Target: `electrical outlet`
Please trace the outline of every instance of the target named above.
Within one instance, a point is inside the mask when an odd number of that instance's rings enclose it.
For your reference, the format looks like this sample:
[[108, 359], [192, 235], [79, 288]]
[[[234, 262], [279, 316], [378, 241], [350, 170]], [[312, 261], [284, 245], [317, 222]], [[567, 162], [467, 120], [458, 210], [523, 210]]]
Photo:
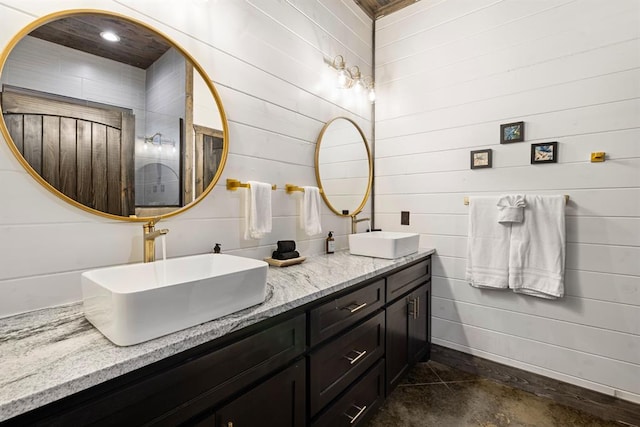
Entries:
[[401, 211], [401, 225], [409, 225], [410, 223], [410, 212], [408, 211]]
[[349, 210], [342, 210], [342, 215], [349, 215]]

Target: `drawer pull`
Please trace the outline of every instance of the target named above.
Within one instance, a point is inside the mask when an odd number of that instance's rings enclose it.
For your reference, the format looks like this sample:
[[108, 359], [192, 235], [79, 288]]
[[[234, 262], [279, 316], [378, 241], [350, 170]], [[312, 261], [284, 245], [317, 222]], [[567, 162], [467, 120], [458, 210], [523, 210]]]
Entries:
[[350, 363], [352, 365], [356, 363], [359, 360], [366, 355], [367, 351], [365, 350], [361, 352], [357, 351], [358, 350], [354, 350], [352, 351], [358, 355], [354, 358], [348, 357], [349, 356], [344, 356]]
[[346, 413], [344, 415], [348, 417], [350, 420], [350, 424], [352, 424], [356, 422], [356, 421], [362, 414], [367, 408], [367, 406], [366, 405], [361, 408], [355, 405], [351, 405], [359, 412], [354, 416], [351, 416]]
[[419, 318], [420, 316], [420, 298], [418, 295], [416, 303], [416, 318]]
[[367, 306], [367, 303], [365, 302], [357, 306], [357, 303], [354, 303], [350, 305], [343, 308], [343, 309], [348, 310], [351, 312], [349, 313], [354, 313], [362, 309]]
[[416, 298], [410, 298], [412, 299], [408, 299], [408, 304], [412, 305], [411, 306], [409, 312], [408, 310], [408, 315], [412, 317], [413, 319], [417, 319], [418, 315], [418, 310], [417, 305], [418, 307], [418, 301], [417, 303]]

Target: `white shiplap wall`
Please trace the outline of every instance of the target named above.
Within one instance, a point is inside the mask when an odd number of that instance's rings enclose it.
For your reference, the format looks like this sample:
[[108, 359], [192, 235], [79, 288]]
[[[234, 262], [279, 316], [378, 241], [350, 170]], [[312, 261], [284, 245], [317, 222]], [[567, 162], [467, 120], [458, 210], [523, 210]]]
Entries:
[[[640, 403], [640, 3], [636, 0], [605, 1], [595, 0], [424, 0], [376, 22], [376, 159], [375, 206], [376, 228], [420, 232], [422, 245], [437, 248], [433, 262], [433, 342]], [[566, 211], [567, 224], [566, 297], [556, 301], [472, 288], [463, 280], [466, 263], [467, 208], [463, 203], [463, 196], [499, 194], [505, 192], [571, 195]], [[530, 143], [559, 141], [559, 164], [530, 165]], [[526, 142], [499, 145], [499, 124], [521, 120], [526, 122]], [[493, 148], [493, 169], [469, 170], [469, 151], [483, 148]], [[607, 151], [606, 163], [589, 162], [590, 151]], [[411, 226], [400, 226], [400, 210], [411, 211]]]
[[[193, 55], [212, 78], [219, 91], [229, 120], [230, 148], [227, 164], [220, 182], [202, 202], [187, 212], [164, 221], [161, 225], [169, 229], [167, 255], [171, 257], [209, 252], [215, 242], [221, 243], [224, 252], [259, 258], [270, 255], [278, 239], [295, 239], [301, 252], [306, 255], [324, 251], [324, 235], [307, 238], [299, 226], [300, 194], [286, 195], [283, 184], [315, 185], [313, 161], [316, 139], [324, 123], [335, 116], [346, 116], [356, 121], [369, 137], [371, 133], [371, 107], [365, 99], [354, 99], [328, 85], [329, 71], [322, 58], [342, 54], [350, 65], [358, 65], [366, 75], [372, 72], [372, 22], [354, 3], [344, 0], [211, 0], [157, 1], [135, 0], [4, 0], [0, 4], [0, 46], [4, 47], [15, 34], [36, 18], [62, 9], [91, 8], [114, 11], [148, 23], [173, 39]], [[82, 271], [101, 266], [142, 261], [141, 224], [106, 220], [70, 206], [46, 191], [23, 170], [4, 142], [0, 142], [0, 316], [80, 300], [79, 276]], [[223, 186], [227, 177], [276, 183], [279, 188], [273, 195], [273, 232], [261, 241], [243, 240], [244, 208], [244, 191], [230, 192]], [[323, 231], [334, 230], [338, 247], [345, 247], [349, 221], [331, 214], [325, 207], [322, 220]]]

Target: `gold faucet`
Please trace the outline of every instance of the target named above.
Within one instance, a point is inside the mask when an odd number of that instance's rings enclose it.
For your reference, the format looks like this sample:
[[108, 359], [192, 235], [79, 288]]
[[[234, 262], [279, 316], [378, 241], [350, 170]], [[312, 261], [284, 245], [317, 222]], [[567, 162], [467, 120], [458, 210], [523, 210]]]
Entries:
[[351, 215], [351, 234], [356, 234], [357, 230], [356, 224], [360, 222], [367, 221], [369, 222], [369, 229], [371, 229], [370, 220], [370, 218], [366, 218], [356, 219], [356, 215], [354, 214], [355, 215]]
[[144, 237], [143, 235], [144, 263], [155, 261], [155, 239], [160, 236], [168, 233], [170, 231], [166, 229], [155, 230], [155, 225], [159, 220], [159, 218], [154, 218], [147, 223], [143, 225]]

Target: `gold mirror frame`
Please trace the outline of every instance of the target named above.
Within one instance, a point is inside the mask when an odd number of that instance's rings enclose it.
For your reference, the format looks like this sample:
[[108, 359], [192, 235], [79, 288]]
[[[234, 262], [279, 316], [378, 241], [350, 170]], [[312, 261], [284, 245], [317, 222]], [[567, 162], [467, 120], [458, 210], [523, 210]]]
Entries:
[[155, 221], [177, 215], [193, 207], [205, 198], [215, 186], [221, 176], [226, 163], [229, 147], [228, 137], [229, 133], [228, 125], [225, 111], [219, 95], [211, 80], [200, 64], [184, 49], [173, 40], [165, 34], [145, 23], [136, 19], [115, 12], [93, 9], [72, 9], [49, 14], [37, 19], [25, 27], [10, 40], [3, 50], [0, 56], [0, 76], [3, 71], [8, 58], [15, 47], [21, 40], [35, 29], [58, 19], [69, 17], [75, 15], [102, 15], [117, 18], [142, 27], [162, 37], [188, 60], [204, 81], [211, 93], [218, 109], [222, 125], [223, 150], [218, 168], [212, 180], [199, 196], [191, 202], [170, 212], [151, 217], [123, 216], [103, 212], [85, 205], [65, 195], [54, 187], [32, 168], [20, 152], [11, 137], [3, 116], [0, 122], [0, 131], [10, 149], [16, 158], [29, 174], [45, 188], [64, 201], [87, 212], [106, 218], [134, 222]]
[[[320, 188], [320, 192], [323, 199], [331, 211], [335, 213], [336, 215], [344, 217], [352, 217], [360, 213], [366, 204], [370, 195], [373, 181], [373, 162], [369, 145], [362, 129], [351, 119], [347, 117], [338, 116], [325, 123], [320, 133], [316, 142], [315, 157], [315, 173], [318, 187]], [[366, 191], [359, 206], [353, 211], [348, 214], [344, 214], [336, 209], [331, 203], [323, 187], [320, 175], [319, 159], [322, 140], [329, 126], [336, 121], [342, 119], [343, 119], [351, 123], [359, 133], [366, 150], [369, 169], [369, 173]]]

